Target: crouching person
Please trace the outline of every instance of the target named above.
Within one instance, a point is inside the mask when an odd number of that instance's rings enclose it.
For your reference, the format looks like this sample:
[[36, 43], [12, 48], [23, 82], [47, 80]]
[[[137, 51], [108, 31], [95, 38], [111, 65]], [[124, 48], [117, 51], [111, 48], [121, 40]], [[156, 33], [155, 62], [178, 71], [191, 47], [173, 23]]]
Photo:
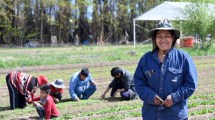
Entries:
[[91, 74], [90, 74], [88, 69], [87, 68], [83, 68], [81, 71], [74, 73], [72, 77], [71, 78], [69, 86], [69, 90], [70, 94], [72, 100], [77, 101], [79, 101], [81, 99], [88, 99], [96, 90], [96, 83], [91, 76]]
[[134, 84], [133, 75], [131, 74], [126, 70], [122, 69], [118, 67], [113, 67], [115, 68], [112, 68], [111, 72], [111, 76], [114, 77], [114, 78], [107, 88], [105, 92], [101, 95], [101, 98], [105, 98], [107, 92], [111, 89], [112, 89], [111, 92], [110, 96], [113, 97], [115, 97], [119, 92], [120, 94], [120, 95], [123, 100], [132, 100], [138, 98], [138, 96], [134, 87]]
[[53, 98], [55, 103], [56, 103], [60, 102], [63, 96], [64, 88], [65, 88], [64, 81], [60, 79], [59, 79], [55, 80], [55, 81], [50, 83], [50, 86], [51, 90], [50, 94]]
[[37, 88], [44, 84], [48, 83], [48, 81], [47, 77], [43, 76], [41, 76], [35, 77], [29, 74], [17, 71], [13, 71], [6, 75], [6, 81], [9, 93], [10, 103], [10, 109], [12, 110], [18, 108], [25, 108], [27, 105], [27, 103], [31, 103], [32, 101], [31, 95], [35, 93]]
[[[33, 95], [32, 97], [34, 102], [32, 103], [35, 105], [37, 112], [39, 116], [39, 119], [41, 119], [45, 118], [47, 120], [58, 117], [60, 115], [58, 111], [54, 102], [53, 98], [49, 95], [51, 90], [49, 85], [45, 84], [40, 87], [40, 97], [36, 97], [36, 99]], [[38, 101], [40, 102], [35, 102]]]

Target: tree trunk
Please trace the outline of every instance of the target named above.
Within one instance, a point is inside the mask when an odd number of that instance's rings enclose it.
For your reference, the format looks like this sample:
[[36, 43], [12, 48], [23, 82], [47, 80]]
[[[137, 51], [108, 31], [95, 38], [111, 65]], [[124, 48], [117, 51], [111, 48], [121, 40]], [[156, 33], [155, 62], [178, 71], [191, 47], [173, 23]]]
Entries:
[[43, 31], [44, 27], [43, 29], [44, 15], [43, 13], [44, 7], [42, 2], [40, 2], [40, 8], [41, 6], [40, 11], [40, 42], [42, 45], [43, 46], [44, 46], [44, 42]]

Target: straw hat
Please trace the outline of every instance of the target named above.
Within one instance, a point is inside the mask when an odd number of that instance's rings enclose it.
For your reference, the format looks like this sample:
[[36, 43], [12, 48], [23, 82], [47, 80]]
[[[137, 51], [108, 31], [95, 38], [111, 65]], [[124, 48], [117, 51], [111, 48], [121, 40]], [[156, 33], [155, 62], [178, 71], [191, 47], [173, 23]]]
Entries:
[[152, 29], [148, 34], [149, 39], [150, 38], [153, 38], [155, 36], [156, 32], [156, 31], [160, 30], [164, 30], [173, 31], [175, 34], [176, 39], [175, 37], [176, 41], [180, 36], [180, 31], [174, 28], [171, 23], [168, 19], [164, 19], [162, 22], [162, 20], [158, 22], [158, 25], [157, 23], [156, 28]]
[[59, 79], [55, 80], [56, 81], [49, 83], [52, 85], [57, 88], [65, 88], [64, 81], [62, 79]]
[[180, 35], [180, 31], [174, 28], [171, 23], [168, 19], [164, 19], [164, 20], [159, 21], [157, 25], [156, 24], [156, 28], [152, 29], [148, 34], [148, 37], [151, 38], [152, 38], [153, 49], [154, 51], [157, 47], [158, 48], [155, 42], [155, 39], [157, 31], [162, 30], [172, 31], [174, 34], [174, 38], [172, 46], [173, 48], [175, 44], [177, 39], [179, 39]]

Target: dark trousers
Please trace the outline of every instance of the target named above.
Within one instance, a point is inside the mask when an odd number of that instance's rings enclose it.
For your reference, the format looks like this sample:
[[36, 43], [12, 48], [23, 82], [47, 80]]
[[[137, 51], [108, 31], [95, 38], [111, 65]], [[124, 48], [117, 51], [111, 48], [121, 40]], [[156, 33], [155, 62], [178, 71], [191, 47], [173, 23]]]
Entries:
[[[36, 106], [36, 110], [39, 116], [39, 119], [44, 119], [46, 114], [43, 106], [42, 105], [40, 106]], [[59, 117], [57, 116], [53, 116], [53, 114], [50, 118], [51, 119]]]
[[[130, 95], [129, 91], [122, 91], [124, 92], [120, 92], [120, 96], [121, 96], [123, 100], [130, 100]], [[119, 85], [116, 85], [112, 87], [111, 93], [110, 97], [111, 95], [111, 98], [118, 89], [122, 89], [123, 87]]]
[[26, 103], [25, 96], [23, 95], [11, 84], [10, 80], [10, 76], [9, 73], [6, 77], [6, 81], [9, 92], [10, 104], [10, 108], [11, 110], [17, 108], [23, 108], [27, 105]]
[[39, 119], [41, 119], [45, 118], [45, 111], [43, 107], [44, 106], [36, 106], [36, 110], [39, 116]]
[[93, 94], [96, 90], [97, 89], [95, 85], [91, 84], [88, 86], [86, 87], [88, 88], [78, 87], [75, 88], [75, 92], [79, 98], [84, 100], [87, 99], [92, 95], [93, 95]]
[[60, 93], [51, 92], [50, 95], [58, 99], [59, 99], [60, 102], [62, 98], [62, 94]]

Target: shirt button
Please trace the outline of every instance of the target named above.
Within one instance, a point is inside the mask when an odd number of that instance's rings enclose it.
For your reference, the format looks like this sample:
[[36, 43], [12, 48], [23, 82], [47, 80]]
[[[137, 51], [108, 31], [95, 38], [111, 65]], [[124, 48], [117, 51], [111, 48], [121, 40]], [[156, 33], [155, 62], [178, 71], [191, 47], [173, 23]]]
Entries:
[[162, 88], [159, 89], [162, 90]]

